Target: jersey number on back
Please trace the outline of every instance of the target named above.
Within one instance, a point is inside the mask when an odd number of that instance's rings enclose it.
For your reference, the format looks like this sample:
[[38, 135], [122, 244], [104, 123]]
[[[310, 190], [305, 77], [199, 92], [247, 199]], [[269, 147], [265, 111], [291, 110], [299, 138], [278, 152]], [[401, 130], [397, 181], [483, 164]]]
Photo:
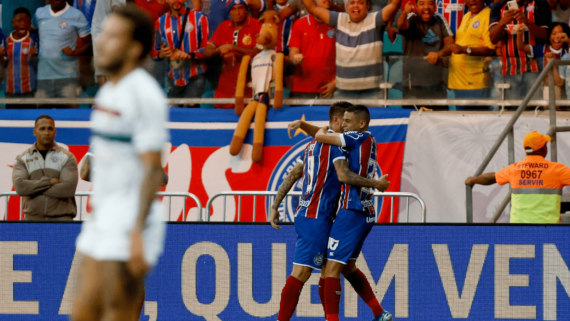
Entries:
[[314, 170], [314, 156], [309, 156], [308, 159], [308, 175], [309, 181], [307, 187], [307, 192], [313, 191], [312, 190], [313, 186]]

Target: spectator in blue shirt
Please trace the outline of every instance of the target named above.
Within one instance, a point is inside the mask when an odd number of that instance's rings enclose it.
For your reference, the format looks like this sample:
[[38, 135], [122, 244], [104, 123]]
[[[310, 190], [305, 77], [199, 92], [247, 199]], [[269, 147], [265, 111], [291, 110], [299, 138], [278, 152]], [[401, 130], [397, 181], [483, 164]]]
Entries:
[[96, 6], [96, 0], [74, 0], [73, 5], [73, 7], [81, 11], [84, 15], [89, 24], [92, 25], [92, 21]]
[[[75, 98], [78, 94], [78, 61], [77, 57], [89, 49], [92, 44], [90, 32], [90, 26], [85, 17], [80, 11], [72, 7], [64, 0], [50, 0], [50, 5], [39, 8], [36, 12], [32, 22], [33, 27], [39, 31], [40, 39], [37, 98]], [[77, 48], [78, 37], [82, 38], [83, 45]]]

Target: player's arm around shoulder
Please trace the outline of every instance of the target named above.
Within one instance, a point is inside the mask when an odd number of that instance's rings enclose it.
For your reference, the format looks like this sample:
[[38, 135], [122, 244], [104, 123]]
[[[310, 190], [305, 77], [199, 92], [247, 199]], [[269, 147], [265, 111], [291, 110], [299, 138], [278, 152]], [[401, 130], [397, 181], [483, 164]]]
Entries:
[[316, 134], [320, 128], [316, 126], [309, 124], [302, 120], [297, 120], [288, 124], [288, 134], [289, 138], [293, 137], [291, 132], [295, 130], [295, 131], [299, 129], [305, 132], [310, 136], [315, 137]]
[[328, 133], [328, 126], [326, 126], [322, 128], [316, 133], [315, 138], [318, 142], [325, 144], [333, 145], [338, 146], [344, 146], [342, 142], [342, 138], [340, 137], [344, 134], [332, 133]]
[[390, 182], [386, 180], [387, 174], [383, 176], [378, 180], [369, 179], [361, 176], [351, 171], [349, 167], [349, 163], [346, 159], [342, 159], [338, 158], [334, 163], [335, 168], [339, 181], [342, 183], [354, 186], [362, 187], [375, 188], [380, 191], [384, 191], [388, 189]]

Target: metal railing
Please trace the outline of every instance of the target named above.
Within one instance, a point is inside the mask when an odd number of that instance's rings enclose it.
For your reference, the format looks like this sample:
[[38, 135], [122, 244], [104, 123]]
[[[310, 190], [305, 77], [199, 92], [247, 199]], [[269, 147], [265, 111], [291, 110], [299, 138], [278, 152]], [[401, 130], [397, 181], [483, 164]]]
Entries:
[[[524, 100], [505, 100], [503, 94], [503, 99], [387, 99], [386, 97], [382, 99], [360, 99], [350, 100], [354, 104], [360, 104], [372, 107], [403, 106], [440, 106], [444, 105], [477, 106], [520, 106]], [[59, 105], [94, 104], [94, 98], [0, 98], [0, 104], [19, 104]], [[167, 100], [170, 105], [218, 104], [231, 104], [235, 103], [235, 99], [231, 98], [171, 98]], [[337, 99], [285, 99], [283, 105], [330, 105], [339, 100]], [[529, 100], [525, 105], [540, 106], [549, 105], [549, 100], [538, 100]], [[570, 100], [560, 100], [554, 103], [557, 106], [566, 106], [570, 105]], [[246, 104], [250, 99], [245, 99]]]
[[[157, 196], [162, 197], [168, 197], [168, 221], [172, 221], [171, 214], [171, 209], [172, 197], [184, 197], [182, 213], [186, 214], [186, 203], [187, 197], [195, 201], [197, 205], [198, 212], [197, 221], [202, 221], [202, 212], [203, 207], [198, 197], [192, 193], [176, 192], [157, 192]], [[10, 197], [19, 197], [19, 220], [22, 220], [23, 216], [23, 196], [19, 196], [14, 190], [9, 192], [4, 192], [0, 193], [0, 198], [4, 197], [6, 198], [5, 209], [5, 220], [8, 220], [8, 206]], [[79, 191], [75, 193], [75, 197], [79, 198], [78, 214], [80, 222], [82, 220], [83, 204], [83, 197], [88, 197], [93, 195], [93, 192], [85, 191]], [[177, 220], [177, 217], [174, 219]]]
[[[211, 196], [206, 205], [206, 217], [208, 222], [210, 220], [213, 202], [219, 197], [223, 197], [223, 221], [226, 222], [226, 196], [238, 196], [237, 213], [237, 222], [241, 222], [242, 210], [242, 196], [253, 196], [253, 222], [256, 222], [257, 201], [257, 197], [262, 196], [269, 197], [270, 200], [266, 207], [269, 208], [274, 201], [277, 191], [228, 191], [215, 194]], [[374, 194], [374, 198], [384, 197], [390, 197], [391, 201], [390, 218], [390, 222], [393, 222], [394, 202], [394, 198], [398, 198], [403, 197], [407, 198], [407, 205], [406, 222], [409, 222], [409, 212], [410, 198], [416, 199], [420, 205], [422, 213], [422, 223], [426, 223], [426, 207], [425, 203], [421, 197], [413, 193], [403, 192], [386, 192], [384, 193], [378, 192]], [[301, 192], [289, 192], [283, 201], [286, 202], [288, 197], [301, 197]], [[376, 213], [376, 221], [378, 221], [378, 210]]]
[[[548, 63], [540, 75], [518, 107], [516, 111], [479, 167], [473, 177], [481, 175], [496, 153], [506, 137], [508, 137], [508, 161], [509, 165], [515, 163], [514, 142], [514, 125], [529, 103], [534, 103], [531, 99], [540, 86], [543, 86], [543, 82], [548, 73], [549, 100], [545, 102], [549, 105], [550, 126], [547, 134], [552, 138], [550, 150], [551, 161], [557, 162], [557, 145], [556, 132], [566, 132], [570, 131], [570, 126], [556, 127], [556, 110], [555, 106], [563, 103], [569, 105], [568, 101], [562, 101], [556, 102], [554, 78], [554, 68], [560, 65], [570, 65], [570, 61], [554, 60]], [[473, 186], [466, 186], [466, 223], [473, 223]], [[509, 194], [501, 203], [490, 222], [495, 224], [506, 207], [510, 203], [511, 191], [509, 188]]]

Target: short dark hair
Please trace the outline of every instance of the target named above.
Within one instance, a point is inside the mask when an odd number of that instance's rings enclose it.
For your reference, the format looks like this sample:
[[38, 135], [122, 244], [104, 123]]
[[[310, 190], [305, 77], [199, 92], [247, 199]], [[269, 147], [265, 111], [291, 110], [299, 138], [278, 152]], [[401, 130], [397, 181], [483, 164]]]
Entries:
[[51, 116], [47, 115], [43, 114], [45, 115], [40, 115], [40, 116], [36, 118], [35, 122], [35, 126], [36, 126], [39, 120], [43, 119], [47, 119], [53, 121], [55, 123], [54, 119]]
[[329, 121], [333, 122], [333, 117], [343, 117], [344, 113], [348, 108], [353, 106], [354, 105], [349, 102], [345, 101], [339, 101], [334, 103], [330, 106], [329, 113]]
[[113, 9], [112, 13], [130, 21], [132, 25], [131, 38], [133, 40], [140, 43], [144, 47], [139, 60], [144, 60], [150, 52], [152, 47], [154, 34], [154, 27], [150, 16], [145, 12], [138, 8], [135, 4], [130, 3], [125, 6], [121, 6]]
[[14, 18], [17, 14], [26, 14], [31, 20], [31, 14], [29, 10], [27, 8], [23, 7], [18, 7], [18, 8], [14, 10], [13, 15]]
[[355, 105], [349, 108], [345, 111], [353, 113], [355, 116], [361, 120], [365, 120], [366, 121], [366, 125], [369, 125], [370, 121], [370, 114], [369, 110], [366, 106], [362, 105]]

